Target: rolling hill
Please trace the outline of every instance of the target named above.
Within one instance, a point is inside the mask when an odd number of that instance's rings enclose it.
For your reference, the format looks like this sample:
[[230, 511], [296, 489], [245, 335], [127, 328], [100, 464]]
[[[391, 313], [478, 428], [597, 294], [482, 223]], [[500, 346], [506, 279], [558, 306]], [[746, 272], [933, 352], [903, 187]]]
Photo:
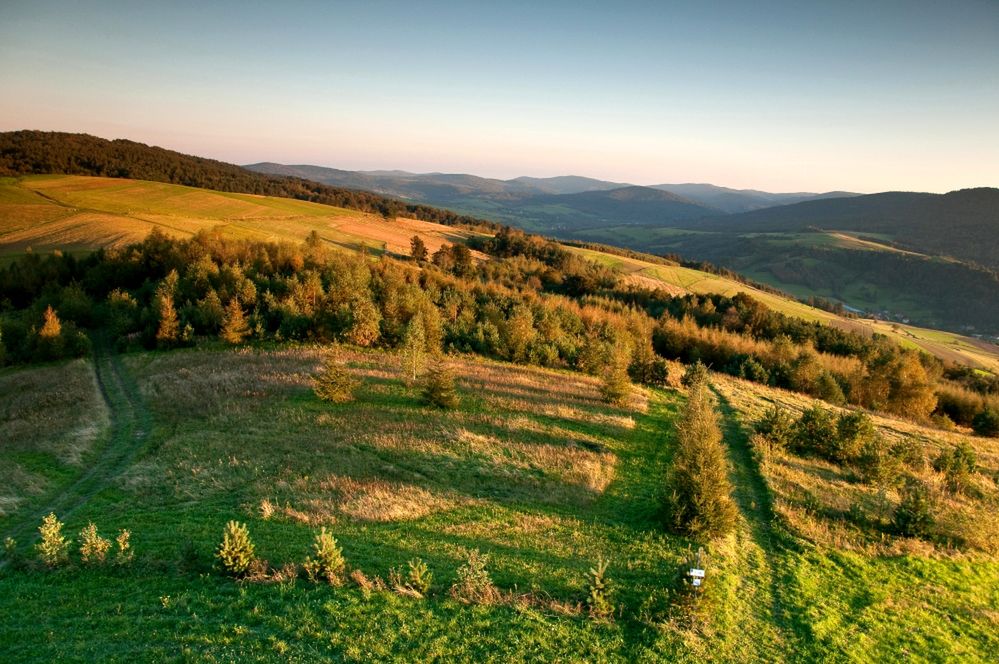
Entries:
[[[735, 514], [732, 532], [710, 541], [665, 529], [662, 508], [688, 394], [681, 382], [687, 367], [664, 359], [654, 385], [628, 385], [623, 399], [608, 404], [605, 378], [583, 372], [591, 349], [630, 347], [631, 334], [662, 346], [651, 329], [671, 316], [651, 317], [631, 296], [669, 303], [686, 294], [706, 316], [733, 316], [705, 296], [746, 293], [790, 320], [755, 311], [752, 319], [808, 334], [799, 318], [857, 331], [863, 344], [871, 331], [981, 369], [999, 369], [999, 353], [956, 335], [836, 316], [728, 277], [610, 248], [562, 245], [507, 231], [447, 225], [300, 200], [142, 180], [74, 175], [20, 175], [0, 182], [0, 253], [23, 258], [4, 275], [3, 342], [37, 354], [35, 366], [0, 367], [0, 538], [11, 538], [0, 560], [0, 651], [16, 662], [183, 658], [220, 661], [383, 660], [398, 655], [448, 661], [811, 661], [915, 658], [989, 661], [997, 646], [999, 450], [993, 440], [877, 412], [862, 420], [891, 453], [882, 476], [754, 435], [754, 425], [774, 406], [796, 420], [815, 410], [850, 419], [862, 411], [719, 373], [709, 375]], [[404, 341], [416, 321], [448, 333], [458, 404], [448, 410], [427, 404], [408, 376]], [[224, 575], [215, 554], [228, 520], [245, 523], [256, 547], [253, 572], [237, 581]], [[94, 352], [56, 362], [38, 323], [56, 300], [64, 334], [90, 324]], [[315, 373], [330, 358], [326, 335], [338, 335], [337, 364], [355, 385], [348, 403], [322, 402], [312, 390]], [[40, 520], [51, 512], [74, 541], [68, 564], [44, 565], [34, 547]], [[133, 557], [83, 561], [77, 541], [91, 522], [107, 537], [129, 530]], [[316, 584], [308, 578], [320, 529], [333, 536], [346, 563], [345, 574]], [[917, 534], [897, 530], [910, 483], [928, 487], [934, 520]], [[405, 259], [413, 234], [434, 249], [467, 242], [484, 250], [467, 264]], [[784, 350], [815, 366], [863, 371], [858, 357], [817, 353], [807, 339]], [[705, 324], [696, 353], [709, 353], [712, 338], [751, 351], [769, 342]], [[971, 453], [974, 461], [961, 490], [950, 489], [938, 459]], [[127, 251], [95, 253], [83, 259], [40, 255], [46, 251], [122, 247], [155, 229], [163, 234]], [[594, 570], [609, 577], [610, 615], [593, 610]], [[194, 332], [162, 343], [164, 311], [175, 311]], [[703, 547], [704, 591], [696, 597], [683, 579]], [[461, 590], [471, 576], [491, 592], [478, 597]], [[218, 335], [236, 319], [245, 325], [232, 342]], [[148, 351], [140, 348], [146, 327], [157, 332]], [[424, 569], [418, 590], [412, 570]]]
[[[388, 222], [384, 216], [293, 199], [221, 192], [164, 183], [123, 179], [49, 175], [0, 180], [0, 262], [15, 258], [29, 249], [39, 253], [51, 251], [86, 252], [103, 247], [120, 247], [143, 240], [154, 228], [172, 237], [187, 238], [200, 231], [220, 231], [224, 236], [257, 240], [299, 242], [314, 230], [325, 243], [350, 251], [362, 249], [373, 255], [408, 255], [412, 236], [419, 236], [432, 253], [445, 244], [463, 243], [488, 235], [484, 232], [400, 217]], [[875, 320], [843, 317], [723, 276], [661, 260], [629, 257], [593, 249], [569, 247], [570, 251], [615, 270], [641, 287], [662, 288], [674, 294], [747, 293], [775, 311], [865, 334], [880, 332], [907, 346], [916, 347], [944, 359], [999, 373], [999, 346], [955, 334], [905, 325], [888, 325]]]

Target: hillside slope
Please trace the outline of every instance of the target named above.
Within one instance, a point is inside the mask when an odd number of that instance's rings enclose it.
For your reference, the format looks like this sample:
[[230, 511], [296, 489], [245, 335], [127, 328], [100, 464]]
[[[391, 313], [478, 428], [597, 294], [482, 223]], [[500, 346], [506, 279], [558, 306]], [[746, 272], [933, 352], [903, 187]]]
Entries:
[[704, 221], [696, 225], [696, 230], [734, 233], [794, 233], [814, 229], [850, 231], [877, 236], [900, 247], [931, 255], [947, 256], [999, 269], [999, 188], [976, 188], [940, 194], [894, 192], [805, 202]]
[[322, 240], [346, 249], [365, 249], [373, 253], [408, 254], [412, 236], [420, 236], [431, 252], [445, 243], [462, 242], [476, 233], [455, 227], [402, 218], [389, 222], [381, 216], [294, 199], [223, 192], [149, 181], [72, 176], [32, 176], [0, 183], [0, 255], [15, 255], [27, 250], [89, 250], [106, 246], [122, 246], [143, 240], [153, 228], [173, 237], [188, 237], [199, 231], [217, 230], [228, 236], [260, 240], [301, 242], [308, 233], [316, 231]]
[[[29, 248], [38, 252], [54, 250], [85, 251], [107, 246], [122, 246], [142, 240], [154, 228], [174, 237], [188, 237], [199, 231], [216, 230], [230, 237], [299, 243], [314, 230], [324, 242], [349, 250], [363, 249], [373, 254], [409, 255], [411, 237], [419, 235], [432, 253], [445, 244], [464, 243], [483, 234], [473, 231], [405, 218], [387, 221], [381, 216], [292, 199], [220, 192], [155, 182], [76, 176], [34, 176], [0, 183], [0, 258], [17, 256]], [[903, 325], [888, 325], [877, 321], [843, 317], [718, 275], [670, 263], [648, 261], [589, 249], [569, 248], [573, 252], [599, 264], [616, 269], [639, 286], [665, 289], [673, 294], [718, 293], [730, 296], [744, 291], [776, 311], [862, 333], [883, 333], [907, 346], [915, 346], [943, 359], [999, 372], [999, 346], [952, 334]]]
[[[101, 468], [108, 423], [94, 420], [98, 440], [77, 466], [62, 460], [62, 442], [33, 440], [16, 430], [0, 454], [4, 466], [48, 478], [38, 489], [19, 494], [15, 509], [0, 518], [0, 534], [15, 533], [26, 553], [36, 515], [61, 499], [80, 473], [96, 470], [101, 482], [61, 512], [70, 534], [93, 522], [107, 535], [130, 528], [137, 560], [125, 567], [93, 565], [52, 571], [0, 569], [0, 649], [19, 662], [127, 658], [152, 661], [183, 651], [192, 659], [284, 661], [290, 658], [368, 661], [403, 652], [422, 659], [532, 661], [808, 661], [854, 659], [937, 658], [987, 662], [999, 643], [994, 625], [999, 569], [993, 553], [972, 548], [962, 552], [907, 537], [883, 536], [879, 549], [842, 525], [840, 501], [871, 492], [828, 463], [783, 453], [758, 466], [750, 455], [746, 433], [766, 399], [806, 408], [812, 402], [716, 375], [726, 448], [740, 514], [736, 533], [707, 547], [705, 594], [698, 603], [684, 602], [680, 579], [696, 542], [662, 532], [657, 504], [674, 440], [672, 428], [685, 394], [675, 389], [640, 391], [626, 408], [600, 404], [597, 380], [581, 374], [520, 367], [466, 357], [455, 358], [463, 404], [451, 413], [428, 408], [402, 383], [396, 356], [382, 351], [348, 350], [343, 358], [360, 385], [354, 404], [326, 405], [311, 394], [309, 377], [323, 358], [319, 348], [271, 350], [137, 353], [116, 360], [121, 377], [111, 393], [124, 392], [149, 433], [127, 467]], [[0, 428], [36, 410], [43, 394], [66, 420], [83, 415], [77, 394], [100, 400], [81, 361], [70, 366], [84, 387], [47, 368], [0, 371], [0, 386], [18, 385], [25, 392], [17, 411], [0, 411]], [[244, 521], [275, 578], [237, 583], [212, 569], [212, 555], [228, 519]], [[333, 532], [354, 575], [340, 588], [291, 579], [288, 565], [303, 561], [320, 526]], [[503, 594], [493, 602], [469, 605], [450, 597], [448, 589], [472, 549], [488, 554], [486, 569]], [[587, 569], [606, 559], [617, 609], [609, 622], [586, 617]], [[392, 584], [393, 573], [419, 557], [435, 575], [425, 598]], [[936, 433], [893, 420], [877, 419], [879, 431], [937, 450]], [[999, 461], [994, 446], [968, 438], [980, 455], [980, 489], [995, 493], [988, 479]], [[974, 512], [984, 501], [949, 500], [945, 509]], [[860, 499], [849, 519], [874, 512]], [[122, 419], [109, 398], [112, 421]]]

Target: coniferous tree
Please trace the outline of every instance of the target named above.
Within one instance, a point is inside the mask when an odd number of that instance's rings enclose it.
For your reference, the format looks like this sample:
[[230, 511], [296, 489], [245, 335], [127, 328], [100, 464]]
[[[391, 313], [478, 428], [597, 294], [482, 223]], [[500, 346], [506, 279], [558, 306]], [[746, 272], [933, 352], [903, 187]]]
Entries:
[[43, 315], [43, 324], [38, 333], [38, 354], [40, 358], [44, 360], [57, 359], [62, 356], [64, 341], [62, 333], [62, 325], [55, 310], [49, 305]]
[[423, 240], [417, 235], [411, 237], [411, 257], [418, 262], [422, 262], [426, 261], [428, 254], [427, 248]]
[[630, 353], [627, 348], [618, 347], [611, 354], [610, 360], [603, 373], [603, 381], [600, 388], [602, 398], [605, 402], [616, 405], [622, 405], [626, 403], [631, 392], [631, 384], [628, 372]]
[[438, 355], [431, 362], [426, 373], [422, 395], [424, 402], [430, 405], [445, 409], [457, 408], [461, 402], [457, 391], [454, 373], [443, 355]]
[[723, 535], [733, 530], [737, 514], [728, 477], [727, 461], [706, 375], [694, 373], [689, 388], [690, 394], [676, 425], [676, 450], [668, 476], [668, 495], [667, 502], [668, 522], [673, 530], [696, 537], [710, 538]]
[[231, 344], [241, 344], [251, 332], [241, 305], [238, 298], [233, 298], [227, 307], [220, 336], [222, 339]]
[[179, 335], [179, 321], [175, 309], [172, 295], [165, 293], [160, 293], [157, 299], [158, 318], [159, 322], [156, 334], [156, 342], [159, 347], [171, 347], [178, 341]]
[[346, 403], [355, 399], [354, 392], [359, 383], [350, 373], [338, 357], [338, 353], [334, 351], [325, 358], [321, 370], [313, 378], [313, 389], [316, 396], [325, 401], [333, 403]]

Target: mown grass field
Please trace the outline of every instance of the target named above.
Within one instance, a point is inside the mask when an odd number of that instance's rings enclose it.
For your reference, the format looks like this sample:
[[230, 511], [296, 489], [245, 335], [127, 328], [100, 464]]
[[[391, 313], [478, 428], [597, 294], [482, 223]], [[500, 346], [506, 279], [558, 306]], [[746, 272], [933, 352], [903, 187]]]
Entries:
[[373, 254], [383, 253], [408, 254], [411, 236], [419, 234], [432, 252], [445, 243], [462, 242], [470, 233], [463, 230], [410, 219], [385, 220], [375, 215], [292, 199], [221, 192], [162, 183], [121, 179], [55, 175], [26, 177], [19, 180], [5, 179], [0, 184], [0, 255], [20, 254], [30, 247], [33, 251], [82, 250], [108, 246], [121, 246], [140, 241], [155, 228], [173, 237], [187, 237], [201, 230], [219, 229], [226, 235], [257, 240], [301, 242], [313, 230], [326, 242], [351, 250], [365, 249]]
[[[885, 551], [871, 546], [843, 546], [782, 516], [784, 493], [792, 483], [820, 483], [841, 491], [849, 481], [808, 465], [778, 478], [754, 460], [745, 434], [758, 408], [785, 393], [715, 376], [740, 520], [735, 534], [709, 547], [707, 594], [692, 608], [674, 592], [693, 543], [662, 532], [657, 510], [672, 446], [672, 423], [684, 399], [682, 390], [637, 390], [629, 406], [616, 409], [599, 401], [598, 380], [581, 374], [520, 367], [468, 357], [455, 358], [463, 404], [454, 413], [429, 409], [400, 380], [395, 356], [381, 351], [346, 351], [350, 371], [363, 382], [353, 404], [323, 404], [311, 393], [309, 377], [321, 360], [321, 350], [305, 347], [132, 354], [0, 373], [0, 393], [19, 397], [0, 413], [0, 465], [8, 477], [28, 477], [7, 487], [0, 534], [15, 534], [25, 554], [40, 515], [54, 505], [72, 537], [92, 519], [106, 535], [130, 527], [138, 559], [126, 568], [69, 567], [58, 571], [0, 569], [0, 651], [6, 661], [182, 660], [217, 661], [337, 659], [351, 661], [754, 661], [989, 660], [999, 644], [999, 569], [991, 553], [908, 545]], [[302, 579], [267, 583], [235, 582], [212, 569], [212, 553], [229, 518], [247, 522], [260, 554], [275, 568], [305, 559], [315, 530], [324, 524], [338, 537], [350, 566], [381, 579], [416, 556], [435, 572], [434, 589], [426, 600], [371, 588], [315, 586]], [[505, 596], [498, 604], [468, 606], [448, 597], [447, 590], [468, 551], [476, 547], [490, 556], [489, 569]], [[583, 613], [587, 571], [601, 556], [609, 560], [618, 612], [611, 623], [594, 622]], [[941, 441], [937, 432], [879, 417], [877, 424], [903, 435]], [[998, 456], [991, 445], [975, 439], [985, 471], [995, 472]]]

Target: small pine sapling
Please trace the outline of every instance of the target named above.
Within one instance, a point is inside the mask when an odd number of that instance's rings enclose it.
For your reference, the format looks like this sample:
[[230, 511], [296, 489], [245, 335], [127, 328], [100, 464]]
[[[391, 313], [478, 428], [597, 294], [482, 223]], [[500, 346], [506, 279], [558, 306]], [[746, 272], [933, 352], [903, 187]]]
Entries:
[[313, 390], [317, 397], [324, 401], [332, 403], [346, 403], [354, 400], [354, 391], [359, 383], [333, 353], [326, 357], [320, 372], [313, 377]]
[[614, 610], [612, 599], [613, 592], [610, 581], [607, 576], [608, 562], [602, 558], [599, 558], [596, 566], [590, 569], [587, 575], [588, 591], [586, 602], [589, 614], [592, 619], [601, 621], [608, 620], [613, 616]]
[[255, 547], [251, 539], [246, 525], [235, 521], [229, 521], [224, 529], [223, 540], [218, 549], [216, 556], [225, 572], [239, 578], [246, 576], [250, 571], [255, 559], [254, 555]]
[[323, 580], [334, 586], [340, 586], [344, 583], [346, 568], [346, 563], [341, 550], [332, 534], [323, 527], [313, 540], [313, 557], [309, 556], [303, 564], [303, 569], [310, 581], [315, 582]]
[[80, 552], [82, 560], [86, 564], [103, 564], [111, 547], [111, 541], [101, 536], [98, 532], [96, 525], [91, 522], [79, 533], [80, 541]]
[[70, 542], [62, 534], [63, 523], [59, 521], [54, 513], [51, 513], [44, 518], [39, 530], [42, 539], [36, 547], [40, 558], [47, 567], [55, 567], [68, 562]]

